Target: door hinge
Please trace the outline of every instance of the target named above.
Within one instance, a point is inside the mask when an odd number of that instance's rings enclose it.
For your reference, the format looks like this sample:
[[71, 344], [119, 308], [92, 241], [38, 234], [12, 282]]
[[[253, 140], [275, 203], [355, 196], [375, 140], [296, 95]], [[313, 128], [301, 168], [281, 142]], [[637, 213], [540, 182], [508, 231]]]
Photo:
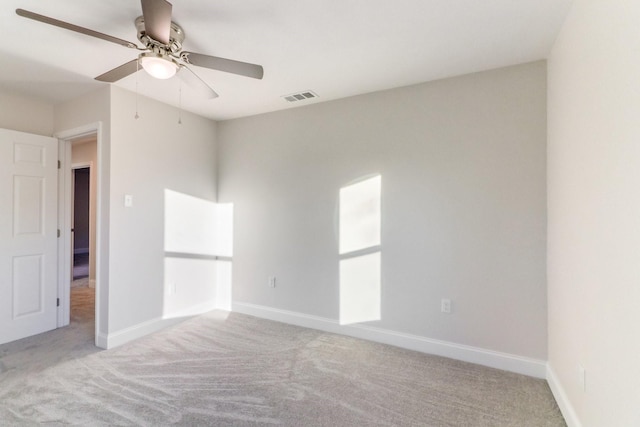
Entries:
[[58, 308], [60, 305], [60, 300], [61, 299], [57, 298], [56, 305]]
[[58, 169], [61, 169], [61, 162], [62, 161], [58, 160]]
[[57, 229], [57, 237], [59, 238], [61, 236], [61, 232], [60, 229]]

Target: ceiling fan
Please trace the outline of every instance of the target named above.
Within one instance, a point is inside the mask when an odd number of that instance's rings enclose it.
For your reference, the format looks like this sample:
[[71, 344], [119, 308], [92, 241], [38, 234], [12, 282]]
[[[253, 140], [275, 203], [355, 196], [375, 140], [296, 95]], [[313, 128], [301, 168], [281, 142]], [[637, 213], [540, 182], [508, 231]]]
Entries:
[[258, 79], [262, 79], [264, 73], [263, 67], [259, 65], [191, 52], [183, 51], [182, 46], [185, 36], [183, 29], [172, 21], [172, 4], [165, 0], [141, 0], [142, 14], [135, 21], [137, 36], [143, 47], [125, 40], [49, 17], [22, 9], [16, 9], [16, 13], [20, 16], [118, 44], [125, 47], [141, 51], [138, 57], [95, 78], [97, 80], [107, 82], [115, 82], [138, 71], [140, 65], [152, 76], [159, 79], [166, 79], [172, 77], [177, 73], [188, 84], [208, 98], [215, 98], [219, 95], [188, 66], [193, 65]]

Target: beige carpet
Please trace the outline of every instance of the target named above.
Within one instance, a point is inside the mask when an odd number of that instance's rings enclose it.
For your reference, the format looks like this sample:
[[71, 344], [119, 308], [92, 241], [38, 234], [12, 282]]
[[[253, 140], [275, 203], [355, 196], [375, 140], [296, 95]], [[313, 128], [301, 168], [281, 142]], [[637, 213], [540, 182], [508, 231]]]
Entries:
[[564, 421], [545, 381], [360, 340], [287, 325], [242, 315], [216, 312], [190, 319], [172, 328], [112, 350], [102, 351], [93, 346], [93, 288], [73, 288], [72, 325], [58, 330], [0, 346], [0, 425], [133, 425], [300, 426], [565, 426]]

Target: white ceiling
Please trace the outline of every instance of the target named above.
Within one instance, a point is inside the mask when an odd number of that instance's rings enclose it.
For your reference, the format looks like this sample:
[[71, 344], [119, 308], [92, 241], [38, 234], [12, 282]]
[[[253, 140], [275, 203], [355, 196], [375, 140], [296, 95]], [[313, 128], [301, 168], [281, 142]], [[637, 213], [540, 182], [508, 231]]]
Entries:
[[[546, 58], [572, 0], [206, 0], [173, 0], [173, 20], [186, 30], [185, 50], [264, 65], [265, 74], [263, 81], [196, 67], [192, 67], [221, 97], [211, 100], [202, 99], [187, 86], [182, 89], [182, 108], [200, 115], [219, 120], [251, 115], [340, 98]], [[20, 17], [15, 14], [15, 8], [22, 8], [137, 43], [134, 19], [141, 14], [140, 2], [135, 0], [2, 0], [0, 9], [0, 88], [58, 103], [107, 85], [92, 78], [136, 57], [137, 52], [111, 43]], [[179, 78], [158, 82], [141, 71], [114, 84], [133, 91], [137, 82], [139, 93], [173, 105], [179, 105]], [[306, 90], [317, 92], [319, 99], [290, 104], [281, 96]]]

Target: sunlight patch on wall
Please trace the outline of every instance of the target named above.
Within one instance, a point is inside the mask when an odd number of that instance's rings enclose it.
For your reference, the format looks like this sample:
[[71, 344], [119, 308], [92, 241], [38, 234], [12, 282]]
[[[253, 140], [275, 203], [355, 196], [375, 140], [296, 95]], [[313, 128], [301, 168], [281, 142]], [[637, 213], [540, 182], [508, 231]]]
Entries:
[[380, 245], [381, 203], [381, 175], [360, 182], [340, 189], [339, 241], [340, 255], [374, 246]]
[[165, 189], [165, 251], [170, 252], [182, 253], [215, 255], [216, 249], [216, 207], [214, 202], [177, 192]]
[[341, 188], [339, 202], [339, 220], [340, 286], [339, 296], [340, 300], [340, 324], [348, 324], [381, 320], [381, 253], [380, 249], [381, 237], [381, 175]]
[[222, 310], [231, 311], [232, 301], [232, 267], [233, 245], [233, 204], [216, 204], [216, 254], [218, 258], [216, 262], [216, 308]]
[[343, 260], [340, 261], [340, 324], [349, 324], [370, 321], [380, 320], [381, 294], [380, 266], [381, 258], [380, 251], [371, 254]]
[[216, 288], [217, 292], [216, 299], [215, 308], [221, 310], [231, 311], [232, 305], [232, 261], [217, 260], [216, 263]]
[[[231, 305], [231, 265], [233, 230], [233, 206], [229, 204], [219, 204], [179, 192], [165, 189], [165, 230], [164, 295], [163, 318], [171, 318], [195, 315], [209, 311], [215, 308], [229, 309]], [[220, 261], [218, 257], [225, 257]]]
[[216, 271], [217, 267], [215, 259], [202, 259], [177, 256], [166, 256], [164, 263], [165, 287], [165, 295], [163, 307], [163, 318], [173, 318], [197, 315], [210, 311], [215, 308], [216, 294]]
[[215, 249], [215, 255], [222, 257], [233, 257], [233, 204], [228, 203], [224, 204], [217, 203], [215, 206], [214, 216], [216, 220], [215, 227], [215, 235], [214, 239]]

